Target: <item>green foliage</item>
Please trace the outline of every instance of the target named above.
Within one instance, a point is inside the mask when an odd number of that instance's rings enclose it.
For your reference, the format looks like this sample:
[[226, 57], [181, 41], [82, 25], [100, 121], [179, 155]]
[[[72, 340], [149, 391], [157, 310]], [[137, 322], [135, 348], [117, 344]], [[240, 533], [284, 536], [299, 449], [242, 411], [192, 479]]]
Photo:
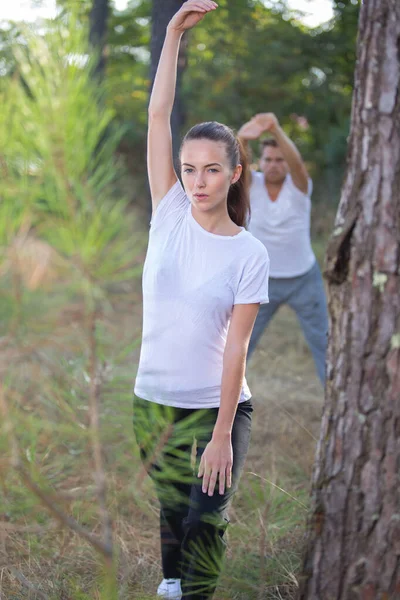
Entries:
[[217, 119], [237, 128], [256, 112], [274, 111], [307, 158], [318, 168], [343, 164], [346, 149], [346, 138], [348, 130], [355, 54], [356, 19], [358, 7], [349, 2], [348, 12], [342, 11], [328, 28], [312, 30], [306, 28], [284, 10], [269, 9], [260, 1], [241, 0], [233, 4], [222, 0], [219, 11], [213, 14], [191, 33], [188, 68], [185, 78], [185, 91], [188, 126], [199, 120]]
[[[28, 520], [42, 526], [47, 534], [50, 523], [49, 507], [35, 490], [35, 485], [52, 505], [90, 530], [97, 520], [99, 492], [95, 478], [79, 484], [78, 461], [87, 461], [101, 432], [93, 422], [94, 406], [112, 395], [122, 402], [128, 398], [132, 379], [121, 375], [121, 364], [129, 360], [134, 334], [129, 328], [122, 332], [115, 329], [115, 316], [127, 319], [134, 283], [141, 270], [137, 254], [142, 251], [144, 239], [137, 233], [134, 216], [120, 190], [124, 172], [115, 154], [124, 129], [116, 124], [114, 111], [105, 102], [105, 89], [93, 76], [94, 60], [88, 55], [87, 30], [75, 14], [67, 14], [50, 25], [42, 36], [21, 27], [24, 43], [13, 46], [14, 77], [2, 80], [0, 127], [2, 186], [0, 208], [0, 282], [2, 331], [1, 362], [8, 367], [0, 385], [3, 427], [1, 434], [3, 495], [0, 500], [0, 513], [8, 516], [13, 525], [20, 527]], [[116, 574], [109, 562], [96, 558], [95, 570], [102, 574], [98, 598], [116, 599]], [[29, 537], [29, 548], [45, 562], [52, 562], [54, 549], [47, 550], [41, 538]], [[67, 508], [63, 496], [67, 488], [85, 488], [85, 495]], [[38, 586], [51, 592], [54, 587], [38, 571]], [[75, 598], [93, 597], [73, 590], [74, 583], [65, 583]]]
[[[220, 1], [218, 11], [210, 15], [196, 28], [189, 33], [187, 65], [183, 80], [183, 96], [186, 116], [185, 129], [196, 122], [213, 119], [224, 122], [236, 128], [256, 112], [271, 111], [276, 113], [309, 162], [314, 175], [318, 179], [322, 170], [333, 170], [333, 178], [339, 186], [346, 152], [355, 59], [355, 45], [359, 4], [358, 0], [335, 1], [335, 17], [329, 25], [311, 30], [301, 24], [282, 2], [272, 6], [260, 0]], [[113, 12], [109, 32], [109, 57], [107, 71], [110, 93], [109, 98], [122, 122], [129, 124], [126, 137], [139, 168], [144, 168], [144, 148], [148, 87], [150, 18], [150, 2], [138, 1], [123, 13]], [[141, 144], [142, 157], [137, 155], [137, 143]], [[326, 180], [321, 188], [329, 187]]]
[[[183, 94], [186, 116], [185, 128], [202, 120], [217, 119], [236, 128], [257, 111], [272, 111], [276, 113], [309, 162], [315, 178], [320, 179], [322, 171], [328, 173], [317, 189], [316, 196], [326, 197], [323, 190], [332, 189], [332, 181], [336, 182], [334, 196], [337, 197], [346, 151], [353, 81], [359, 0], [333, 0], [335, 16], [331, 23], [314, 29], [307, 28], [287, 8], [285, 2], [271, 3], [259, 0], [221, 0], [219, 10], [208, 16], [200, 26], [190, 32], [187, 65], [183, 81]], [[143, 186], [150, 57], [149, 49], [151, 0], [132, 0], [124, 11], [117, 11], [111, 2], [108, 36], [105, 87], [105, 102], [114, 112], [117, 120], [124, 128], [124, 135], [119, 147], [128, 158], [130, 169]], [[22, 39], [20, 28], [14, 24], [10, 29], [2, 31], [0, 89], [6, 77], [15, 70], [15, 62], [10, 51], [11, 42]], [[91, 7], [90, 0], [78, 4], [72, 0], [58, 0], [59, 5], [64, 9], [59, 19], [67, 19], [72, 9], [79, 7], [77, 26], [86, 31]]]
[[109, 46], [110, 50], [107, 65], [107, 72], [108, 88], [119, 118], [124, 122], [130, 124], [129, 135], [133, 142], [142, 139], [143, 131], [147, 121], [147, 103], [149, 84], [149, 72], [150, 16], [151, 6], [149, 0], [138, 3], [131, 3], [130, 8], [123, 12], [114, 11], [111, 16], [109, 30]]
[[281, 117], [285, 117], [292, 112], [295, 98], [287, 89], [294, 77], [300, 77], [306, 73], [309, 66], [305, 60], [300, 49], [304, 47], [307, 36], [302, 29], [291, 22], [283, 20], [281, 15], [267, 9], [259, 2], [240, 1], [231, 6], [228, 2], [222, 1], [218, 13], [211, 14], [208, 19], [192, 32], [188, 71], [186, 81], [187, 106], [189, 111], [189, 121], [209, 118], [210, 114], [218, 120], [224, 120], [233, 126], [238, 127], [256, 112], [274, 111]]

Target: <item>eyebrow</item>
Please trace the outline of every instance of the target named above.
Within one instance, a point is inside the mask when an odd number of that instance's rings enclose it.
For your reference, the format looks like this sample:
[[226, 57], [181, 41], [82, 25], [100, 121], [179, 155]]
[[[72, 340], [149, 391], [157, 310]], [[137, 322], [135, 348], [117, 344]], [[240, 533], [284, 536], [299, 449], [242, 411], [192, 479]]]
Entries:
[[[215, 162], [213, 163], [212, 163], [205, 165], [205, 168], [213, 166], [217, 166], [221, 167], [223, 166], [219, 163]], [[182, 166], [188, 166], [193, 168], [197, 168], [195, 166], [188, 163], [182, 163]]]

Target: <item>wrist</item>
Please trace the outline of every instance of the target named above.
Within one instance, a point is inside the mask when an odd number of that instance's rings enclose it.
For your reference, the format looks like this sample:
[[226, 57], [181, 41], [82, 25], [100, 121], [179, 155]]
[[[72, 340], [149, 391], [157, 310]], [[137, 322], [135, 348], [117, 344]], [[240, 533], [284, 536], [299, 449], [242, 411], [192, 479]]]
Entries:
[[279, 123], [278, 123], [269, 129], [270, 133], [275, 137], [275, 136], [279, 136], [282, 132], [283, 131], [281, 128]]
[[220, 426], [216, 424], [212, 435], [212, 439], [215, 441], [230, 441], [231, 439], [232, 433], [232, 429], [229, 427], [224, 426]]
[[174, 26], [170, 24], [167, 26], [166, 33], [168, 37], [172, 37], [176, 39], [180, 39], [182, 36], [184, 32], [174, 27]]

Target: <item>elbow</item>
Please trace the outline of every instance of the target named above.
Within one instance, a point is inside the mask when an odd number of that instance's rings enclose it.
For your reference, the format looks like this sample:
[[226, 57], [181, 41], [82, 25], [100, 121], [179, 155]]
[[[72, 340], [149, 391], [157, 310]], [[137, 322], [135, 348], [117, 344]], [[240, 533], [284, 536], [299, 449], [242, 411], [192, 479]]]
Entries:
[[247, 352], [247, 348], [248, 344], [243, 341], [239, 341], [241, 342], [236, 342], [230, 343], [225, 347], [224, 358], [225, 361], [232, 361], [236, 363], [241, 363], [246, 360]]
[[170, 119], [170, 110], [167, 108], [169, 107], [151, 105], [151, 103], [148, 108], [148, 118], [149, 122], [152, 121]]

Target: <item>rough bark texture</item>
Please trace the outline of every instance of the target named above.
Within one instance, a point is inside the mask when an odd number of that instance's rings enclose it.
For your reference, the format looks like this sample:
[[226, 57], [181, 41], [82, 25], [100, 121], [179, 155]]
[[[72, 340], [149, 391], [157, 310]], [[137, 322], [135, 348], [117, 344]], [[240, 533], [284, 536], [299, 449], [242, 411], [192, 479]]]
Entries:
[[[153, 0], [152, 9], [151, 55], [151, 69], [150, 73], [151, 87], [153, 84], [165, 36], [167, 26], [172, 16], [177, 12], [184, 2], [184, 0]], [[175, 101], [171, 119], [171, 126], [173, 142], [174, 158], [176, 159], [179, 151], [181, 130], [184, 120], [184, 111], [181, 93], [181, 81], [183, 72], [186, 66], [186, 34], [182, 40], [179, 57]]]
[[105, 54], [107, 31], [107, 26], [109, 14], [109, 4], [108, 0], [93, 0], [92, 8], [90, 14], [90, 26], [89, 39], [92, 46], [98, 53], [98, 62], [96, 68], [96, 75], [102, 77], [104, 73], [106, 58]]
[[400, 600], [400, 285], [399, 281], [400, 243], [400, 0], [364, 0], [360, 15], [358, 53], [347, 173], [343, 189], [334, 232], [327, 254], [326, 276], [328, 280], [331, 326], [327, 365], [327, 384], [325, 405], [313, 479], [313, 505], [299, 599], [307, 600]]

